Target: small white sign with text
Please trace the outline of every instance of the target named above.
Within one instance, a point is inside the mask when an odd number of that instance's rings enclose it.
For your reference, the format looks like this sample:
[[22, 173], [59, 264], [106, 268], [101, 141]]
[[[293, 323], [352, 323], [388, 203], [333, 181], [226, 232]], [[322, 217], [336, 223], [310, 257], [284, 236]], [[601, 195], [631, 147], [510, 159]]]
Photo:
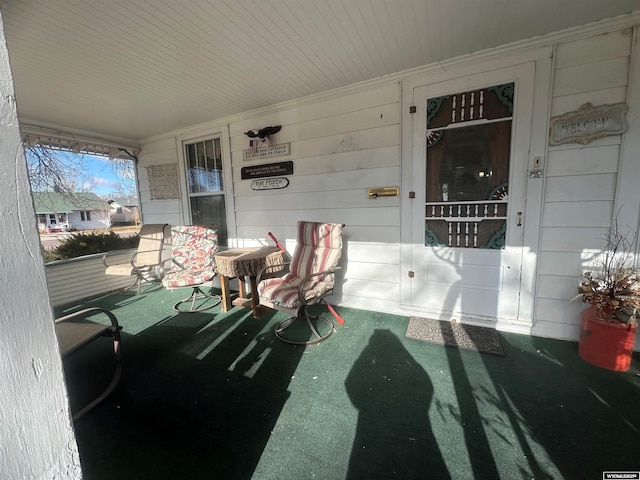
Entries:
[[289, 180], [284, 177], [277, 177], [273, 178], [256, 179], [251, 182], [251, 188], [254, 190], [260, 190], [281, 189], [286, 188], [289, 184]]

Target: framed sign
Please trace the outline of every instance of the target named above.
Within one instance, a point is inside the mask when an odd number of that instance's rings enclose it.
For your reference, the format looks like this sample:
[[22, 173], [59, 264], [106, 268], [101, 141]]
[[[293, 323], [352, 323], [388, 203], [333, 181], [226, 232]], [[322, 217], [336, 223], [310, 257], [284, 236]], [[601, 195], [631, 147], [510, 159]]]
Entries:
[[590, 103], [584, 103], [577, 111], [569, 112], [551, 119], [550, 145], [558, 145], [571, 142], [582, 144], [586, 144], [594, 140], [605, 136], [622, 134], [627, 131], [628, 127], [626, 119], [626, 115], [628, 108], [626, 104], [622, 103], [607, 105], [594, 106]]
[[254, 150], [250, 149], [243, 150], [243, 157], [244, 161], [260, 159], [278, 156], [284, 156], [290, 154], [290, 143], [282, 143], [284, 144], [271, 145], [260, 147]]
[[268, 164], [249, 166], [241, 168], [241, 179], [250, 179], [268, 177], [273, 177], [293, 174], [293, 161], [286, 161], [284, 162], [280, 162]]

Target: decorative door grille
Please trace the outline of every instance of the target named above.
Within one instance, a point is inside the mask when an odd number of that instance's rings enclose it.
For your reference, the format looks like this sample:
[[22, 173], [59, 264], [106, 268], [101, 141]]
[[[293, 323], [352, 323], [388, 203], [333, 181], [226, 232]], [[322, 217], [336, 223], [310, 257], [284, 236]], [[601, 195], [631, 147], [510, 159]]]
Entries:
[[514, 88], [514, 83], [497, 86], [435, 98], [427, 99], [427, 129], [426, 134], [427, 156], [425, 220], [425, 245], [470, 248], [504, 249], [507, 224], [508, 187]]

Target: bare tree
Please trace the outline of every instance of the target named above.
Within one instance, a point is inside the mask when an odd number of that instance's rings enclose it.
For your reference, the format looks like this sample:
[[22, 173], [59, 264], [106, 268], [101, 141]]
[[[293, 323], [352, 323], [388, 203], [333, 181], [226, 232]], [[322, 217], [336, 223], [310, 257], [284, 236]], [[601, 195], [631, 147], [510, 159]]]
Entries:
[[120, 197], [133, 197], [137, 196], [137, 190], [135, 180], [135, 167], [134, 162], [129, 159], [117, 158], [111, 158], [111, 166], [114, 173], [118, 178], [123, 180], [113, 187], [113, 195]]
[[25, 146], [28, 174], [31, 186], [31, 190], [36, 192], [41, 191], [77, 192], [82, 190], [82, 185], [86, 179], [84, 155], [36, 146]]
[[137, 194], [135, 184], [130, 182], [126, 183], [120, 182], [114, 186], [112, 193], [108, 196], [115, 197], [135, 197]]
[[[78, 192], [92, 191], [96, 184], [95, 180], [88, 171], [86, 154], [73, 152], [36, 145], [36, 146], [25, 146], [28, 172], [32, 192], [56, 191], [71, 194]], [[117, 158], [109, 158], [109, 165], [116, 176], [122, 180], [114, 189], [114, 195], [123, 196], [136, 196], [134, 163], [131, 159]]]

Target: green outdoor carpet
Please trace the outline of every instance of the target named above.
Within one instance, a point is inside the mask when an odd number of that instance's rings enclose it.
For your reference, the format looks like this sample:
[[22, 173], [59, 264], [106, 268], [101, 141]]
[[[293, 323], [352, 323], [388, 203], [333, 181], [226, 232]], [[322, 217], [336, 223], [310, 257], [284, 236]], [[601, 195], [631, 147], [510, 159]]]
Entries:
[[412, 316], [410, 317], [405, 337], [408, 338], [447, 346], [471, 350], [503, 356], [505, 355], [496, 330], [492, 328], [470, 325], [460, 324], [455, 322], [443, 321]]
[[[218, 307], [200, 314], [175, 314], [170, 307], [186, 293], [161, 291], [134, 297], [111, 295], [96, 302], [113, 310], [124, 327], [122, 345], [124, 366], [122, 382], [114, 394], [74, 424], [85, 480], [170, 479], [208, 480], [393, 479], [599, 479], [604, 470], [640, 470], [640, 462], [636, 446], [640, 444], [640, 382], [637, 353], [630, 371], [622, 374], [595, 368], [578, 358], [576, 343], [497, 332], [506, 357], [405, 339], [409, 317], [337, 307], [345, 321], [327, 341], [307, 348], [287, 345], [274, 338], [273, 327], [286, 316], [273, 313], [255, 320], [248, 311], [237, 307], [223, 315]], [[110, 339], [101, 339], [64, 361], [72, 405], [78, 405], [111, 378]]]

